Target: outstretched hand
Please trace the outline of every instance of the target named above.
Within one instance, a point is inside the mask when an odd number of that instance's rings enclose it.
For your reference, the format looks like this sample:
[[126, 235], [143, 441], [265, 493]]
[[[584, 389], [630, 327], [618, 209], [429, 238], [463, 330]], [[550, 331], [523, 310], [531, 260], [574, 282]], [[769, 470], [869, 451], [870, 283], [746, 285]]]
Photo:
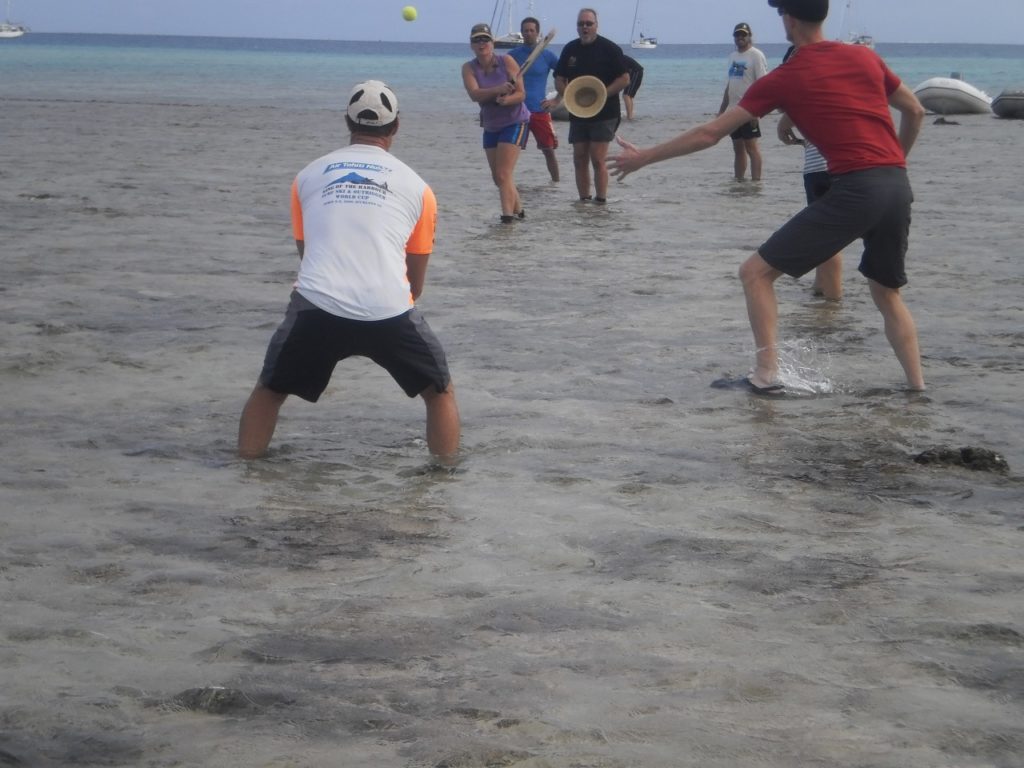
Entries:
[[610, 173], [620, 181], [629, 174], [641, 168], [644, 164], [640, 149], [628, 141], [616, 136], [616, 142], [621, 146], [623, 151], [619, 154], [605, 159]]
[[784, 144], [791, 145], [802, 145], [805, 143], [803, 139], [798, 136], [794, 131], [791, 125], [787, 126], [781, 123], [777, 128], [777, 133], [779, 138]]

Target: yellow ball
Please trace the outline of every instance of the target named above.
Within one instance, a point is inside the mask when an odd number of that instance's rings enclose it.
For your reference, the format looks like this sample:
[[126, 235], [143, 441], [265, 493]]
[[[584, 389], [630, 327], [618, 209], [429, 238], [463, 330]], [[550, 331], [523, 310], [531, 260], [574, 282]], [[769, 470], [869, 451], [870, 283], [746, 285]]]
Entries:
[[405, 6], [402, 10], [402, 16], [405, 20], [410, 22], [416, 20], [417, 16], [417, 11], [414, 6], [408, 5], [410, 6]]

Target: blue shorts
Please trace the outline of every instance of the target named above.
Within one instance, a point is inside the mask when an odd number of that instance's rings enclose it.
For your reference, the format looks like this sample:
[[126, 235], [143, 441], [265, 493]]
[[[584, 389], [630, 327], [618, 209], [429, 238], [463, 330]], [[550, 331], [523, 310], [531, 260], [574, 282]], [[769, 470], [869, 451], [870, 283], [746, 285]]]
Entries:
[[760, 246], [758, 252], [769, 265], [792, 277], [800, 277], [826, 261], [858, 238], [863, 239], [864, 249], [859, 269], [864, 276], [888, 288], [897, 289], [906, 284], [905, 259], [908, 243], [913, 195], [905, 169], [898, 167], [880, 167], [833, 176], [831, 186], [827, 193], [793, 217]]
[[315, 403], [327, 387], [337, 362], [351, 356], [365, 356], [385, 369], [409, 397], [415, 397], [432, 385], [439, 394], [447, 388], [450, 377], [443, 349], [419, 311], [414, 308], [396, 317], [377, 321], [364, 321], [338, 317], [318, 308], [294, 290], [285, 317], [270, 341], [259, 381], [265, 387], [275, 392], [294, 395]]
[[495, 131], [484, 130], [483, 137], [483, 149], [490, 149], [496, 148], [499, 143], [503, 143], [516, 144], [522, 149], [526, 147], [529, 134], [529, 123], [524, 122], [522, 123], [515, 123]]

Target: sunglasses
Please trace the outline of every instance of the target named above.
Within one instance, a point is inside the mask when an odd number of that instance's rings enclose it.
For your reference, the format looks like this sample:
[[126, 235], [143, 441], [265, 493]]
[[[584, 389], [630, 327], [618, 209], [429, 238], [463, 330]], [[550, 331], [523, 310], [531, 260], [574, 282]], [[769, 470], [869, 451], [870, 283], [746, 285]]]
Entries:
[[480, 44], [484, 43], [491, 42], [491, 38], [486, 36], [477, 36], [471, 38], [471, 43], [476, 44]]
[[592, 27], [596, 25], [596, 22], [592, 21], [581, 21], [577, 22], [577, 27]]
[[746, 38], [749, 36], [748, 33], [743, 32], [739, 32], [734, 34], [734, 38]]

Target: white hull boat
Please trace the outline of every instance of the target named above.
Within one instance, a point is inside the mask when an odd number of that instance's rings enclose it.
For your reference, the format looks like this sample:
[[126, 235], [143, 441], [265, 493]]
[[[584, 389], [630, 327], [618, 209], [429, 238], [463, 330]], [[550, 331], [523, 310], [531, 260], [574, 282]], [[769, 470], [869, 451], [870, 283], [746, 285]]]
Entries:
[[26, 34], [28, 28], [21, 24], [10, 21], [10, 16], [11, 0], [7, 0], [6, 6], [7, 12], [5, 21], [0, 24], [0, 39], [11, 39], [20, 37]]
[[862, 46], [874, 50], [875, 46], [874, 38], [870, 35], [866, 34], [853, 34], [849, 39], [845, 41], [848, 44]]
[[959, 78], [956, 72], [951, 77], [937, 77], [926, 80], [917, 86], [913, 92], [921, 103], [928, 111], [942, 115], [959, 114], [990, 114], [992, 99], [984, 92]]
[[[567, 121], [571, 119], [571, 115], [563, 102], [560, 102], [556, 107], [550, 110], [550, 113], [553, 120]], [[547, 99], [552, 100], [556, 99], [558, 95], [557, 91], [551, 91], [546, 94]]]
[[[494, 48], [509, 49], [517, 47], [524, 44], [522, 35], [514, 23], [515, 5], [514, 0], [496, 0], [492, 14], [491, 27], [493, 31], [504, 23], [507, 30], [505, 34], [495, 34], [494, 41]], [[532, 3], [531, 1], [529, 15], [532, 15]]]
[[1020, 87], [1004, 89], [992, 102], [991, 107], [993, 112], [998, 116], [1002, 118], [1009, 118], [1024, 119], [1024, 86]]
[[639, 0], [637, 0], [635, 10], [632, 33], [631, 48], [639, 50], [652, 50], [657, 48], [657, 39], [654, 37], [646, 36], [640, 31]]
[[841, 17], [840, 28], [845, 32], [845, 36], [841, 38], [844, 43], [866, 47], [873, 50], [875, 47], [875, 42], [872, 36], [863, 32], [853, 30], [854, 18], [853, 4], [852, 0], [847, 0]]

